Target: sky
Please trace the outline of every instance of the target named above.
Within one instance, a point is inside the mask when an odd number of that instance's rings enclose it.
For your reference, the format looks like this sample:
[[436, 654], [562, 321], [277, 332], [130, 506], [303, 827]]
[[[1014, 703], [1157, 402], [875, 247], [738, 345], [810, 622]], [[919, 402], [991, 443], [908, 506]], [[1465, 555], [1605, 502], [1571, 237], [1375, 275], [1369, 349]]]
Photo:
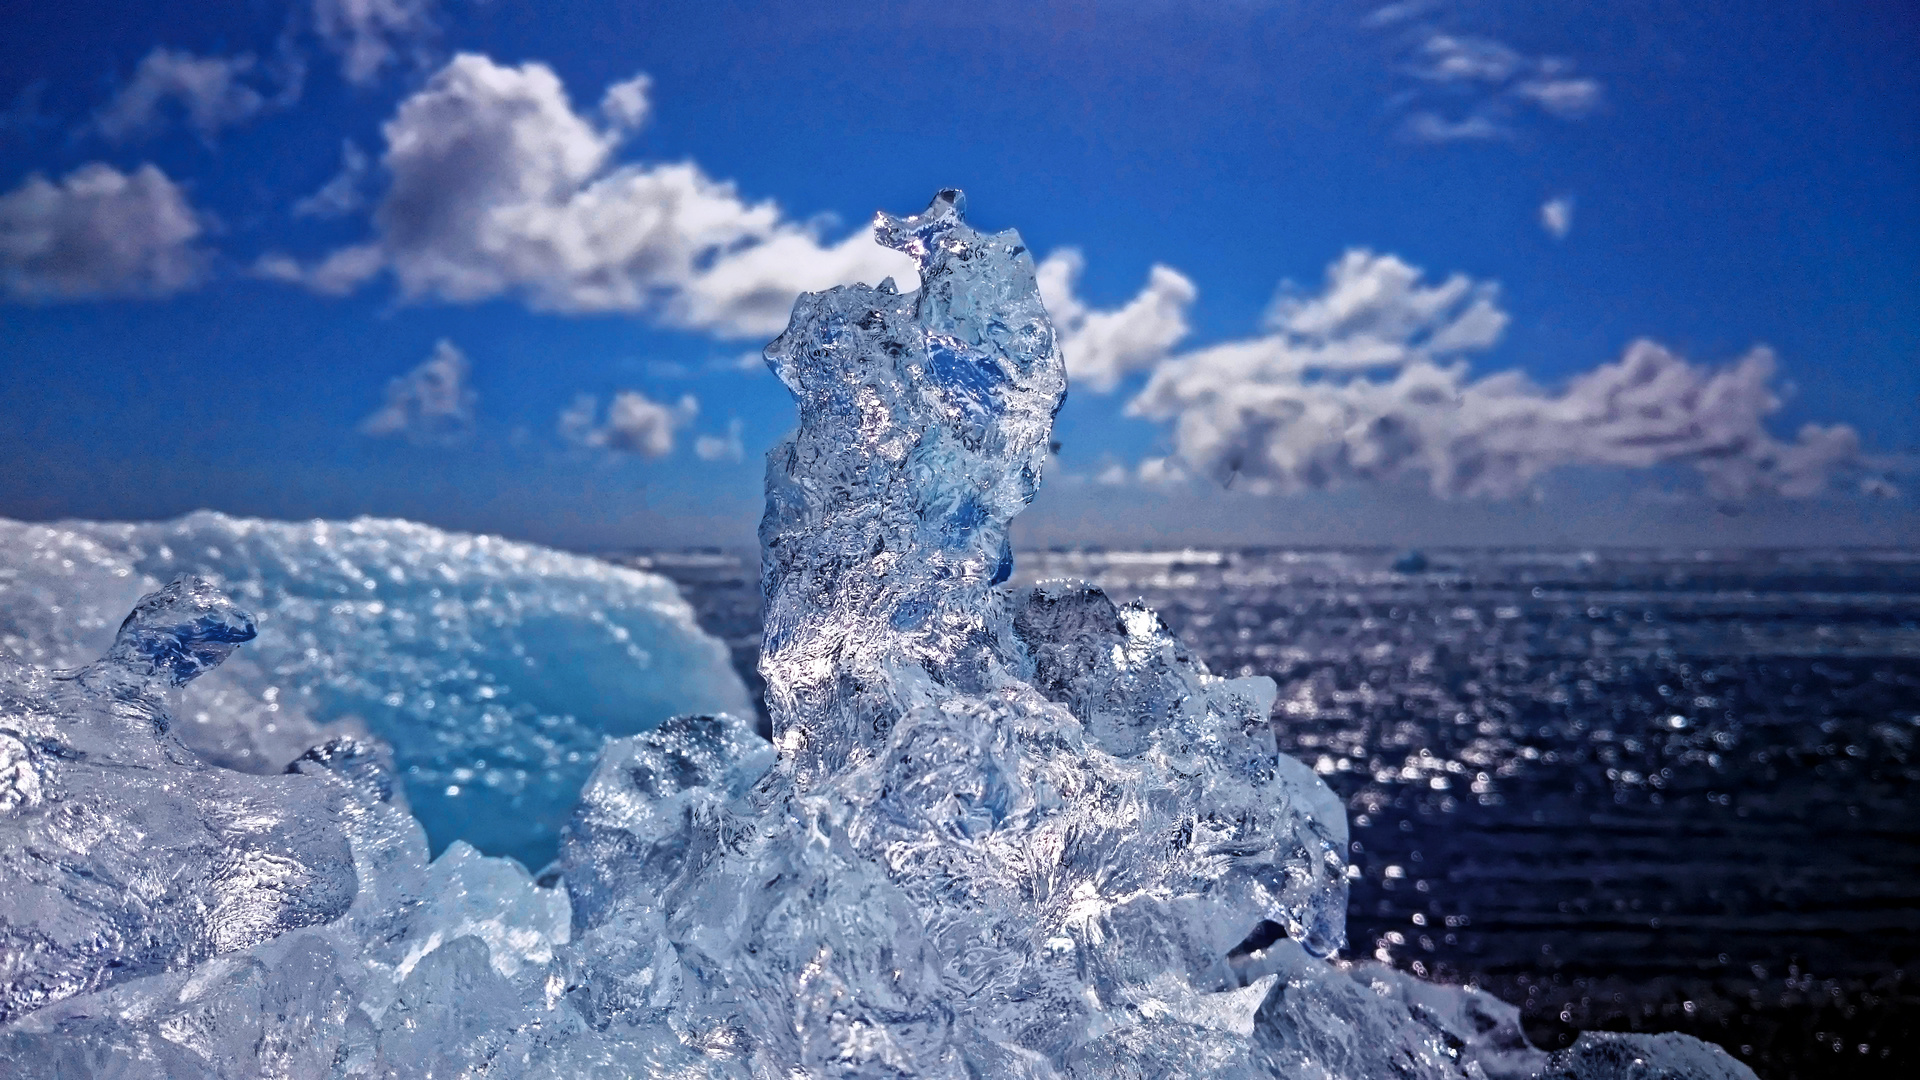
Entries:
[[752, 543], [764, 453], [794, 422], [791, 401], [758, 358], [801, 291], [913, 272], [867, 232], [874, 211], [915, 212], [941, 187], [964, 188], [975, 226], [1019, 229], [1033, 251], [1071, 377], [1046, 487], [1015, 533], [1026, 544], [1696, 545], [1913, 544], [1920, 522], [1920, 11], [1908, 3], [1284, 3], [1265, 0], [800, 4], [467, 0], [257, 0], [222, 5], [22, 0], [0, 39], [0, 517], [151, 519], [202, 509], [277, 518], [396, 516], [578, 548]]

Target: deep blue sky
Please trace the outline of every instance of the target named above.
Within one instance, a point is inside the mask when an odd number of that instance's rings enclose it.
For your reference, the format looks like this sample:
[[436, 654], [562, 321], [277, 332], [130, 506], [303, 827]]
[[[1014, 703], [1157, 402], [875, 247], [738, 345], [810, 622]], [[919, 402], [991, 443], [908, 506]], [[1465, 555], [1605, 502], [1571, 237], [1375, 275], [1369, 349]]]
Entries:
[[[651, 77], [646, 120], [594, 174], [686, 161], [836, 244], [877, 210], [916, 211], [939, 186], [964, 187], [977, 225], [1019, 228], [1035, 252], [1082, 251], [1078, 299], [1096, 310], [1121, 308], [1163, 263], [1198, 289], [1173, 357], [1258, 334], [1281, 281], [1310, 302], [1334, 261], [1356, 247], [1422, 270], [1429, 289], [1456, 273], [1494, 292], [1507, 321], [1493, 342], [1431, 360], [1529, 376], [1548, 416], [1577, 380], [1649, 338], [1709, 379], [1761, 344], [1778, 358], [1764, 430], [1789, 445], [1803, 423], [1851, 426], [1860, 451], [1820, 466], [1818, 493], [1717, 487], [1696, 446], [1640, 462], [1585, 454], [1578, 426], [1552, 433], [1537, 473], [1501, 490], [1443, 490], [1424, 466], [1369, 471], [1344, 459], [1326, 491], [1277, 465], [1271, 494], [1218, 493], [1168, 417], [1127, 416], [1152, 360], [1104, 394], [1078, 382], [1059, 427], [1064, 449], [1029, 530], [1032, 540], [1347, 542], [1898, 542], [1919, 536], [1920, 350], [1920, 11], [1903, 2], [1707, 5], [1647, 2], [1399, 5], [1213, 2], [862, 4], [390, 2], [411, 18], [360, 39], [387, 62], [352, 69], [351, 28], [327, 27], [329, 4], [27, 3], [11, 6], [0, 54], [0, 320], [0, 517], [148, 518], [205, 508], [278, 517], [395, 515], [582, 546], [745, 540], [759, 509], [759, 455], [792, 421], [777, 382], [733, 364], [765, 340], [650, 309], [589, 313], [552, 310], [525, 277], [479, 300], [408, 294], [382, 275], [339, 297], [262, 275], [262, 255], [305, 266], [344, 246], [395, 235], [386, 125], [461, 52], [486, 57], [495, 70], [549, 67], [592, 130], [611, 131], [601, 93], [641, 72]], [[90, 268], [86, 251], [62, 260], [93, 204], [53, 206], [92, 162], [126, 175], [151, 162], [191, 209], [186, 272]], [[470, 407], [399, 430], [369, 423], [394, 380], [428, 359], [443, 338], [467, 358]], [[237, 65], [222, 118], [195, 125], [179, 90], [128, 103], [144, 58], [158, 50]], [[581, 392], [607, 399], [632, 390], [669, 411], [691, 394], [699, 411], [661, 421], [673, 449], [656, 457], [593, 414], [594, 434], [565, 438], [558, 416]], [[342, 169], [344, 138], [368, 157], [356, 208], [333, 218], [293, 212]], [[1138, 480], [1137, 464], [1166, 457], [1202, 476], [1172, 491]], [[1571, 209], [1561, 236], [1542, 223], [1553, 200]], [[722, 444], [738, 418], [742, 460]], [[36, 174], [56, 197], [28, 200]]]

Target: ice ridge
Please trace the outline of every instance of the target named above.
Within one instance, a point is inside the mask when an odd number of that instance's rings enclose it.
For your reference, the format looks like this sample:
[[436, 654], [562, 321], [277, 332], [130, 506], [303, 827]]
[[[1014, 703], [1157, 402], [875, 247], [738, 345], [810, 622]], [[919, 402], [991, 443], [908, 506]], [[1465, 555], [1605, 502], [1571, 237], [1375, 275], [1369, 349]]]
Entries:
[[[854, 1078], [1346, 1078], [1751, 1078], [1744, 1065], [1686, 1036], [1590, 1035], [1555, 1056], [1527, 1044], [1515, 1008], [1476, 991], [1427, 983], [1376, 964], [1340, 962], [1347, 880], [1344, 807], [1308, 768], [1274, 750], [1271, 680], [1213, 676], [1148, 609], [1069, 581], [1009, 592], [1008, 524], [1037, 491], [1065, 384], [1063, 363], [1019, 236], [970, 228], [959, 192], [943, 190], [922, 215], [879, 218], [877, 236], [920, 261], [921, 289], [855, 285], [804, 296], [766, 357], [798, 403], [799, 427], [768, 456], [763, 568], [771, 745], [734, 715], [683, 716], [607, 743], [541, 877], [457, 842], [429, 865], [423, 831], [394, 798], [395, 778], [377, 741], [341, 734], [303, 754], [283, 777], [244, 776], [203, 764], [165, 735], [163, 647], [129, 652], [140, 677], [88, 681], [8, 666], [0, 725], [29, 766], [7, 820], [7, 857], [42, 846], [72, 758], [36, 756], [51, 731], [95, 731], [99, 749], [161, 747], [166, 769], [240, 777], [276, 815], [306, 797], [314, 836], [297, 858], [335, 868], [344, 843], [353, 876], [302, 889], [254, 884], [274, 900], [233, 939], [159, 953], [144, 968], [29, 999], [0, 1031], [0, 1057], [24, 1076]], [[231, 606], [190, 583], [137, 624], [180, 636], [178, 652], [210, 659], [244, 628]], [[45, 887], [79, 896], [90, 856], [72, 844], [70, 862]], [[126, 830], [129, 791], [98, 799], [96, 831]], [[191, 803], [182, 817], [226, 812], [231, 793]], [[145, 911], [93, 915], [138, 931]], [[119, 725], [122, 700], [139, 702], [144, 725]], [[172, 614], [190, 593], [211, 621]], [[11, 923], [0, 947], [21, 956]]]

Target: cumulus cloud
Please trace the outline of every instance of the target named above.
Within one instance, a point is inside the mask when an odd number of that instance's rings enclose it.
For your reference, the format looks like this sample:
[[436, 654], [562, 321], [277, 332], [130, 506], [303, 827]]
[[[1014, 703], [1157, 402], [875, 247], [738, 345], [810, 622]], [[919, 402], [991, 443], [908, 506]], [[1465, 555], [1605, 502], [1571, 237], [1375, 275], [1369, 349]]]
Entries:
[[1269, 310], [1266, 325], [1283, 339], [1308, 351], [1303, 354], [1311, 366], [1332, 370], [1359, 370], [1372, 367], [1404, 365], [1414, 355], [1444, 356], [1488, 347], [1500, 339], [1509, 318], [1499, 307], [1497, 285], [1474, 281], [1458, 272], [1437, 285], [1422, 284], [1423, 272], [1392, 255], [1377, 255], [1364, 249], [1353, 249], [1328, 267], [1326, 288], [1319, 294], [1303, 298], [1284, 287]]
[[558, 417], [558, 431], [564, 439], [577, 446], [634, 454], [649, 459], [664, 457], [674, 449], [678, 430], [690, 424], [698, 413], [698, 401], [691, 395], [683, 395], [675, 405], [657, 402], [636, 391], [622, 391], [615, 394], [602, 418], [594, 395], [580, 394]]
[[364, 202], [363, 188], [370, 165], [367, 155], [350, 138], [342, 144], [342, 168], [318, 190], [293, 204], [292, 212], [295, 217], [335, 218], [344, 216], [360, 209]]
[[1128, 304], [1114, 311], [1093, 311], [1074, 292], [1086, 261], [1080, 251], [1068, 249], [1052, 253], [1036, 270], [1041, 296], [1059, 336], [1072, 385], [1101, 393], [1110, 392], [1128, 374], [1149, 369], [1190, 332], [1186, 314], [1198, 293], [1191, 281], [1172, 268], [1156, 264], [1150, 271], [1148, 283]]
[[1571, 230], [1574, 206], [1572, 198], [1563, 196], [1548, 200], [1540, 209], [1540, 220], [1543, 228], [1557, 239], [1563, 239]]
[[1354, 250], [1330, 266], [1326, 288], [1311, 298], [1285, 295], [1273, 306], [1267, 334], [1179, 355], [1160, 364], [1128, 412], [1170, 423], [1176, 456], [1142, 466], [1160, 480], [1192, 472], [1258, 491], [1282, 492], [1419, 476], [1440, 496], [1509, 497], [1522, 494], [1546, 471], [1573, 465], [1637, 469], [1688, 465], [1703, 474], [1709, 492], [1730, 499], [1762, 494], [1805, 496], [1822, 491], [1835, 472], [1858, 464], [1860, 442], [1851, 427], [1806, 425], [1791, 442], [1771, 435], [1765, 420], [1779, 408], [1773, 355], [1759, 348], [1725, 370], [1694, 365], [1652, 342], [1637, 342], [1619, 359], [1576, 377], [1559, 391], [1540, 387], [1518, 370], [1473, 378], [1464, 356], [1495, 344], [1508, 321], [1493, 286], [1457, 275], [1429, 286], [1418, 270], [1394, 257]]
[[724, 435], [701, 435], [696, 440], [694, 446], [696, 456], [705, 461], [742, 461], [745, 454], [743, 439], [743, 422], [736, 418], [731, 420]]
[[[459, 55], [399, 107], [384, 129], [390, 186], [374, 215], [381, 266], [393, 272], [405, 297], [470, 302], [503, 295], [519, 296], [536, 309], [565, 312], [634, 312], [675, 326], [732, 338], [766, 337], [784, 328], [796, 294], [849, 281], [896, 277], [904, 288], [917, 283], [911, 259], [880, 247], [864, 229], [837, 243], [827, 243], [809, 226], [789, 221], [772, 201], [748, 202], [729, 183], [711, 178], [692, 162], [645, 166], [615, 164], [613, 153], [647, 114], [646, 83], [638, 78], [615, 86], [602, 104], [603, 125], [575, 112], [557, 75], [540, 63], [503, 67], [482, 55]], [[285, 259], [263, 273], [298, 278], [304, 269]]]
[[[1578, 119], [1598, 109], [1604, 94], [1600, 81], [1575, 74], [1572, 62], [1560, 57], [1530, 56], [1492, 38], [1447, 32], [1428, 25], [1411, 31], [1403, 71], [1416, 80], [1416, 90], [1401, 96], [1402, 132], [1416, 141], [1437, 143], [1508, 138], [1529, 110], [1566, 120]], [[1407, 22], [1419, 13], [1396, 6], [1377, 12], [1367, 25], [1384, 28]]]
[[197, 284], [205, 274], [206, 256], [195, 244], [205, 227], [180, 188], [151, 163], [126, 174], [104, 163], [91, 163], [76, 170], [56, 183], [36, 174], [0, 197], [0, 287], [14, 299], [61, 300], [113, 295], [154, 296], [170, 294]]
[[400, 60], [404, 53], [417, 52], [420, 43], [437, 32], [434, 0], [315, 0], [313, 7], [314, 27], [321, 40], [340, 56], [343, 77], [357, 85], [367, 85], [375, 81], [385, 67]]
[[609, 87], [603, 95], [600, 107], [601, 117], [611, 129], [627, 132], [634, 132], [642, 128], [651, 114], [651, 77], [643, 73]]
[[360, 433], [375, 438], [402, 438], [419, 445], [453, 445], [465, 440], [473, 431], [476, 415], [477, 395], [470, 385], [470, 364], [465, 354], [448, 340], [441, 339], [428, 359], [406, 374], [389, 381], [383, 405], [360, 423]]
[[281, 86], [270, 94], [246, 81], [264, 74], [255, 57], [245, 54], [233, 57], [199, 56], [184, 51], [156, 48], [140, 62], [131, 81], [94, 115], [94, 129], [114, 142], [152, 134], [164, 126], [170, 102], [178, 107], [187, 123], [204, 139], [211, 140], [221, 129], [242, 124], [269, 109], [292, 104], [300, 95], [304, 69], [291, 60], [282, 63], [277, 73]]

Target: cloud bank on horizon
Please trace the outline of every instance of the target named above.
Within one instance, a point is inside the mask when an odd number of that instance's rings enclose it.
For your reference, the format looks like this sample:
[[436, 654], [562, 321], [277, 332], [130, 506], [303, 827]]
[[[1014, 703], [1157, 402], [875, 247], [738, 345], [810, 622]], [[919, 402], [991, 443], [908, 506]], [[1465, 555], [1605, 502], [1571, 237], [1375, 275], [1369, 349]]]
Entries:
[[[237, 272], [336, 297], [390, 285], [401, 304], [508, 301], [554, 317], [616, 313], [727, 342], [767, 338], [783, 329], [796, 295], [855, 280], [917, 284], [911, 262], [855, 228], [839, 238], [687, 160], [648, 163], [623, 156], [653, 117], [656, 86], [645, 73], [606, 85], [592, 108], [577, 105], [554, 68], [535, 60], [505, 64], [479, 52], [435, 53], [447, 19], [431, 0], [312, 0], [307, 29], [350, 85], [366, 89], [409, 67], [419, 75], [380, 127], [381, 146], [371, 153], [345, 138], [335, 178], [285, 203], [288, 217], [341, 222], [360, 236], [304, 258], [273, 247], [240, 269], [217, 250], [218, 216], [192, 203], [193, 186], [146, 162], [127, 169], [99, 160], [52, 179], [34, 172], [0, 197], [0, 288], [12, 302], [39, 303], [177, 295]], [[1056, 249], [1036, 266], [1077, 389], [1099, 396], [1125, 392], [1125, 414], [1162, 427], [1166, 451], [1138, 457], [1123, 474], [1133, 483], [1203, 479], [1272, 495], [1416, 477], [1440, 498], [1522, 498], [1556, 468], [1691, 469], [1715, 499], [1818, 496], [1845, 478], [1866, 494], [1897, 495], [1847, 423], [1807, 423], [1789, 437], [1771, 430], [1785, 397], [1775, 353], [1761, 345], [1723, 367], [1700, 365], [1649, 339], [1552, 386], [1520, 370], [1476, 371], [1472, 358], [1499, 345], [1511, 322], [1497, 283], [1454, 273], [1434, 282], [1399, 255], [1356, 246], [1333, 260], [1318, 292], [1283, 286], [1255, 334], [1189, 346], [1201, 284], [1176, 267], [1157, 262], [1130, 301], [1100, 309], [1078, 294], [1088, 261], [1078, 248]], [[1363, 21], [1397, 43], [1397, 75], [1410, 87], [1388, 103], [1406, 137], [1431, 144], [1507, 138], [1532, 118], [1575, 123], [1606, 105], [1605, 87], [1565, 58], [1528, 54], [1492, 38], [1442, 29], [1428, 5], [1391, 4]], [[204, 143], [298, 103], [305, 73], [303, 51], [285, 36], [275, 57], [203, 55], [156, 45], [87, 123], [89, 136], [126, 148], [179, 124]], [[360, 433], [446, 447], [471, 440], [479, 419], [467, 356], [446, 339], [423, 364], [391, 382]], [[584, 391], [558, 415], [553, 431], [562, 444], [657, 460], [673, 454], [701, 408], [691, 392], [669, 402], [623, 388], [606, 405]], [[746, 453], [738, 417], [724, 431], [690, 439], [698, 459], [736, 462]], [[1557, 240], [1572, 231], [1573, 198], [1561, 195], [1539, 204], [1539, 226]]]

